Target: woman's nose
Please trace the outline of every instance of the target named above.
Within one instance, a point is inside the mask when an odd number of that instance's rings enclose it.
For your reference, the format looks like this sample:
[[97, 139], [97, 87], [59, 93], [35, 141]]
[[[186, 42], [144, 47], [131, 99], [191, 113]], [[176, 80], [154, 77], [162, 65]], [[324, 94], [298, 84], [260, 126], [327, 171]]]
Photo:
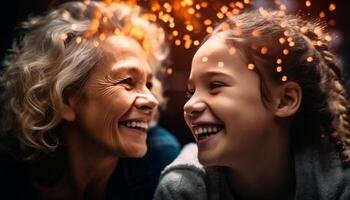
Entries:
[[184, 111], [186, 116], [187, 115], [191, 117], [193, 117], [201, 113], [205, 110], [206, 106], [206, 104], [198, 98], [195, 98], [193, 95], [192, 98], [187, 101], [184, 106]]
[[159, 102], [158, 101], [153, 95], [150, 91], [148, 91], [144, 93], [140, 93], [136, 98], [135, 103], [135, 107], [140, 110], [147, 112], [146, 114], [151, 111], [158, 106]]

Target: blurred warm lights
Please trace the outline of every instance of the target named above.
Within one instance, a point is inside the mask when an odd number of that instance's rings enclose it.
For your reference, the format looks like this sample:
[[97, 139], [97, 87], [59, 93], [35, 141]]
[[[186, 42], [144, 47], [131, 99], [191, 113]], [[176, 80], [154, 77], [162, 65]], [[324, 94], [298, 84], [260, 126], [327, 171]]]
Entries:
[[282, 59], [278, 58], [276, 61], [277, 64], [282, 64]]
[[307, 62], [312, 62], [313, 61], [313, 57], [309, 56], [308, 58], [307, 56]]
[[268, 53], [268, 48], [266, 47], [262, 47], [261, 50], [261, 54], [265, 55], [266, 54]]
[[283, 75], [281, 80], [284, 82], [288, 81], [287, 80], [287, 76], [285, 75]]
[[282, 66], [278, 66], [276, 69], [277, 72], [282, 72]]
[[330, 12], [331, 10], [331, 12], [335, 10], [336, 10], [336, 4], [332, 3], [331, 3], [328, 8]]
[[[254, 0], [245, 0], [231, 1], [227, 4], [220, 1], [196, 0], [161, 1], [155, 0], [149, 1], [125, 0], [126, 3], [134, 5], [140, 3], [151, 11], [142, 16], [152, 22], [160, 22], [167, 30], [167, 38], [178, 48], [182, 48], [189, 49], [200, 45], [204, 35], [214, 31], [214, 25], [228, 17], [237, 15], [254, 5]], [[94, 37], [93, 46], [98, 47], [100, 43], [107, 39], [108, 34], [100, 30], [100, 26], [102, 26], [110, 20], [110, 16], [104, 16], [99, 12], [94, 13], [95, 19], [89, 24], [90, 29], [88, 33], [72, 39], [78, 44], [85, 42], [87, 37]], [[331, 26], [335, 26], [336, 22], [332, 17], [337, 8], [336, 4], [331, 0], [324, 9], [312, 11], [309, 9], [316, 9], [316, 1], [305, 0], [303, 5], [312, 13], [315, 13], [318, 17], [327, 22]], [[288, 28], [289, 24], [286, 22], [280, 22], [280, 26], [286, 29], [277, 40], [282, 46], [282, 51], [279, 56], [286, 56], [295, 49], [297, 39], [293, 40], [295, 32]], [[318, 40], [311, 40], [314, 45], [322, 46], [326, 42], [332, 42], [336, 37], [332, 38], [331, 35], [324, 32], [323, 27], [317, 27], [313, 30], [308, 28], [307, 25], [301, 25], [297, 28], [301, 33], [306, 34], [312, 32], [322, 39]], [[141, 40], [144, 36], [145, 32], [137, 27], [134, 27], [127, 30], [117, 28], [113, 31], [115, 35], [131, 34], [134, 37]], [[231, 30], [233, 35], [237, 37], [241, 36], [243, 32], [240, 26], [243, 22], [237, 21], [235, 25], [223, 24], [221, 27], [222, 31]], [[288, 14], [288, 4], [284, 4], [279, 0], [274, 1], [279, 10], [277, 14], [282, 15]], [[270, 49], [264, 46], [256, 44], [252, 44], [251, 48], [264, 55], [268, 53]], [[282, 57], [276, 59], [277, 66], [275, 71], [282, 72]], [[266, 8], [260, 7], [258, 9], [262, 17], [270, 17]], [[63, 10], [62, 15], [63, 20], [70, 20], [71, 16], [69, 12]], [[261, 37], [261, 33], [258, 29], [251, 32], [252, 37]], [[238, 50], [231, 46], [228, 50], [229, 55], [234, 55]], [[63, 33], [58, 36], [65, 42], [68, 37], [68, 33]], [[173, 68], [169, 67], [165, 71], [169, 75], [173, 74]], [[123, 0], [104, 0], [105, 3], [119, 2]], [[70, 28], [74, 31], [78, 29], [77, 24], [72, 24]], [[247, 67], [251, 70], [255, 69], [255, 65], [251, 63]], [[224, 62], [221, 61], [217, 63], [218, 67], [224, 67]], [[308, 63], [313, 61], [313, 57], [310, 56], [306, 59]], [[162, 28], [158, 35], [164, 35], [165, 31]], [[201, 61], [207, 62], [209, 57], [203, 57]], [[283, 75], [281, 81], [287, 81], [287, 76]], [[84, 0], [84, 4], [89, 4], [91, 0]]]
[[311, 1], [307, 0], [306, 2], [305, 0], [305, 5], [306, 7], [310, 7], [311, 5]]
[[208, 61], [208, 57], [203, 57], [202, 60], [202, 62], [207, 62]]
[[82, 42], [82, 38], [81, 37], [77, 37], [76, 39], [76, 43], [79, 44]]
[[169, 75], [173, 74], [173, 69], [170, 67], [169, 66], [166, 70], [166, 73]]
[[228, 51], [230, 55], [234, 55], [236, 52], [236, 48], [234, 47], [230, 47]]
[[248, 69], [250, 70], [254, 70], [255, 66], [255, 65], [250, 63], [249, 65], [248, 63]]

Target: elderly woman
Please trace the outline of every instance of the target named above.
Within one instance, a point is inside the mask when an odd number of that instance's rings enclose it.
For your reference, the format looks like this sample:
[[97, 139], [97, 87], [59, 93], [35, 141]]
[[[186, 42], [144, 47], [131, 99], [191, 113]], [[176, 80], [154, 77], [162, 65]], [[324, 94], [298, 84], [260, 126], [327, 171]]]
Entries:
[[129, 168], [121, 158], [130, 157], [143, 157], [147, 150], [146, 140], [148, 127], [159, 103], [151, 92], [154, 79], [153, 72], [158, 70], [168, 51], [164, 41], [164, 32], [141, 13], [139, 7], [116, 3], [108, 4], [93, 1], [88, 3], [76, 2], [65, 3], [45, 16], [32, 18], [23, 24], [24, 32], [23, 37], [16, 42], [4, 62], [5, 68], [1, 76], [2, 106], [1, 118], [2, 128], [0, 166], [1, 198], [9, 199], [100, 199], [104, 198], [129, 199], [139, 199], [147, 193], [147, 189], [141, 187], [130, 190], [119, 189], [122, 185], [124, 188], [133, 187], [128, 180]]

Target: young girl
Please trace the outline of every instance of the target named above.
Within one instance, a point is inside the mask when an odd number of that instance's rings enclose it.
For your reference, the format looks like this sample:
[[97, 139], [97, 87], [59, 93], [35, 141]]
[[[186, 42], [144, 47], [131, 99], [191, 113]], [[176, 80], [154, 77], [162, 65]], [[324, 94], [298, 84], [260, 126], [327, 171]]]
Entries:
[[348, 110], [348, 103], [338, 63], [328, 47], [329, 36], [323, 32], [323, 26], [294, 16], [288, 16], [279, 11], [261, 10], [244, 13], [229, 19], [218, 26], [198, 50], [193, 58], [192, 67], [188, 83], [188, 91], [190, 98], [184, 107], [185, 119], [198, 145], [188, 145], [176, 160], [164, 170], [155, 195], [155, 199], [285, 199], [350, 199], [350, 172], [346, 165], [349, 164], [350, 142]]

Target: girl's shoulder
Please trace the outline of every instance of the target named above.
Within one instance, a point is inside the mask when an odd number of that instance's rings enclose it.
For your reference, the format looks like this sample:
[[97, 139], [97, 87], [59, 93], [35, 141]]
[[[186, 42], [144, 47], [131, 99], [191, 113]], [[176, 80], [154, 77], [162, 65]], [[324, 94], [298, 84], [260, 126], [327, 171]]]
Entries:
[[223, 169], [219, 167], [203, 167], [198, 160], [197, 156], [198, 152], [196, 144], [191, 143], [185, 146], [177, 158], [163, 170], [158, 187], [157, 187], [154, 200], [163, 199], [167, 200], [172, 199], [180, 200], [184, 199], [203, 200], [232, 199], [228, 185], [224, 176]]
[[177, 158], [169, 165], [163, 170], [161, 175], [159, 184], [156, 190], [155, 197], [154, 199], [186, 199], [186, 197], [192, 199], [206, 199], [206, 184], [207, 176], [206, 171], [202, 165], [199, 162], [197, 158], [197, 146], [194, 144], [187, 144], [183, 149]]

